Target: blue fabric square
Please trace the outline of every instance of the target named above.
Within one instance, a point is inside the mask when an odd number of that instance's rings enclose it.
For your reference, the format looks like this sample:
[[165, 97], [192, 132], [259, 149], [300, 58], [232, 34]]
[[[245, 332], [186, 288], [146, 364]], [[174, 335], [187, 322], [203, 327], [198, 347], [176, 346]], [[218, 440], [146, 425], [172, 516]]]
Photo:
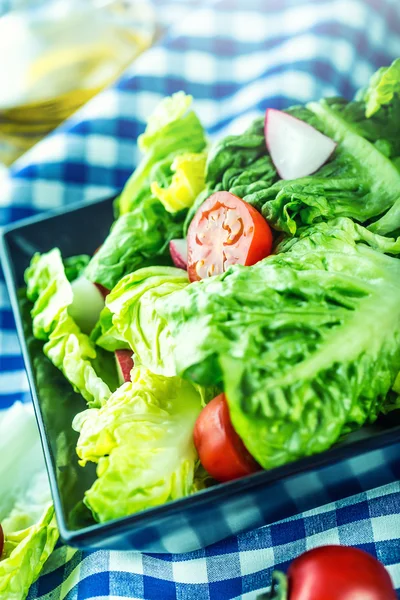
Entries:
[[278, 523], [271, 525], [270, 529], [271, 533], [271, 541], [273, 546], [277, 546], [286, 544], [305, 538], [305, 532], [304, 523], [301, 519], [297, 519], [289, 522], [284, 522]]
[[177, 595], [176, 592], [176, 586], [174, 582], [166, 580], [161, 580], [144, 574], [143, 579], [143, 597], [147, 600], [158, 600], [162, 598], [164, 600], [176, 600]]
[[209, 590], [210, 600], [229, 600], [236, 597], [242, 593], [242, 582], [240, 576], [232, 579], [216, 582], [209, 583]]
[[364, 519], [369, 519], [370, 515], [368, 501], [363, 501], [365, 502], [360, 502], [354, 505], [352, 505], [341, 507], [336, 510], [336, 516], [338, 526], [354, 522], [354, 520], [360, 521]]
[[78, 596], [79, 600], [84, 600], [98, 596], [106, 596], [110, 594], [110, 573], [107, 571], [102, 571], [88, 576], [83, 578], [79, 581], [78, 588]]
[[385, 496], [372, 498], [369, 501], [369, 510], [371, 517], [376, 517], [388, 515], [398, 515], [400, 504], [399, 497], [398, 493], [393, 493], [391, 494], [386, 494]]

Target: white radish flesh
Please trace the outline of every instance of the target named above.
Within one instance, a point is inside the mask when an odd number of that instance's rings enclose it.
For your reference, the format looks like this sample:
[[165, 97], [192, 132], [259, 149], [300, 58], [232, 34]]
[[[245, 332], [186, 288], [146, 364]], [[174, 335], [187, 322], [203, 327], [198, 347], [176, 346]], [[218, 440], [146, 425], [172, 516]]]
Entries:
[[310, 125], [284, 112], [268, 108], [265, 119], [265, 137], [268, 150], [279, 175], [282, 179], [289, 180], [307, 176], [318, 170], [330, 157], [336, 147], [336, 143], [331, 139]]
[[102, 294], [96, 286], [96, 285], [84, 277], [79, 277], [71, 283], [73, 294], [73, 302], [68, 308], [68, 312], [83, 332], [87, 334], [91, 332], [98, 320], [101, 311], [104, 307], [104, 299]]
[[171, 240], [169, 246], [171, 257], [175, 266], [182, 269], [187, 270], [187, 260], [188, 256], [187, 247], [187, 243], [186, 239], [174, 239], [176, 240]]

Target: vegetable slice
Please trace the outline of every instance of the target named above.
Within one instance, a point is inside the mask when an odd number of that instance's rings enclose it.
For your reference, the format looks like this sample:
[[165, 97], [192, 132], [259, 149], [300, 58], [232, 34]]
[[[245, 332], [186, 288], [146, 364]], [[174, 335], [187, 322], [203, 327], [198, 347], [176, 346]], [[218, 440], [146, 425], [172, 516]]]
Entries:
[[91, 332], [99, 318], [101, 311], [104, 307], [104, 298], [102, 293], [97, 286], [83, 276], [80, 276], [71, 283], [73, 294], [73, 300], [68, 308], [68, 312], [83, 332], [88, 334]]
[[125, 382], [129, 382], [131, 378], [131, 372], [134, 366], [132, 355], [132, 350], [121, 349], [115, 351], [115, 355], [120, 386]]
[[187, 258], [188, 256], [187, 243], [186, 239], [176, 239], [171, 241], [169, 247], [172, 260], [176, 268], [187, 269]]
[[202, 465], [211, 476], [218, 481], [223, 482], [237, 479], [255, 472], [260, 468], [245, 447], [242, 441], [233, 428], [230, 418], [228, 405], [224, 394], [220, 394], [208, 403], [202, 411], [197, 419], [194, 431], [194, 442]]
[[265, 120], [265, 136], [267, 146], [274, 164], [282, 179], [295, 179], [307, 176], [318, 170], [329, 158], [335, 149], [337, 143], [307, 123], [282, 111], [274, 109], [267, 109]]
[[250, 265], [254, 264], [271, 253], [273, 239], [271, 231], [267, 222], [257, 210], [236, 196], [228, 192], [217, 192], [209, 197], [201, 206], [192, 221], [188, 233], [188, 272], [190, 281], [199, 280], [223, 273], [230, 266], [235, 264]]

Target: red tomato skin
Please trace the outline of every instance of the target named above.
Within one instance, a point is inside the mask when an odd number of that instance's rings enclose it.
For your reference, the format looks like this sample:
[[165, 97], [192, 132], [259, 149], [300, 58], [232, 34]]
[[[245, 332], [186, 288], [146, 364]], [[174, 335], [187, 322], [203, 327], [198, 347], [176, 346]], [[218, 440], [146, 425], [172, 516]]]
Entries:
[[383, 565], [368, 553], [356, 548], [332, 545], [313, 549], [303, 554], [291, 563], [288, 570], [288, 600], [397, 600], [390, 577]]
[[[240, 198], [228, 192], [215, 192], [201, 205], [190, 224], [187, 237], [188, 243], [188, 273], [190, 282], [197, 281], [202, 279], [197, 270], [197, 264], [203, 257], [203, 246], [199, 243], [198, 235], [203, 232], [209, 214], [221, 208], [232, 209], [241, 220], [243, 228], [238, 238], [232, 245], [228, 244], [225, 248], [233, 248], [238, 256], [236, 260], [229, 264], [242, 264], [248, 266], [252, 265], [271, 254], [273, 242], [272, 232], [266, 220], [255, 208]], [[209, 238], [210, 244], [205, 244], [205, 248], [211, 247], [215, 242], [216, 248], [221, 240], [213, 232], [209, 232]], [[226, 228], [220, 227], [220, 233], [226, 235]], [[223, 271], [215, 271], [216, 276]]]
[[4, 546], [4, 535], [3, 530], [1, 524], [0, 525], [0, 559], [2, 554]]
[[194, 430], [194, 443], [203, 466], [212, 477], [218, 481], [223, 482], [229, 481], [246, 476], [257, 471], [261, 468], [246, 449], [241, 439], [233, 428], [230, 418], [228, 405], [224, 394], [220, 394], [208, 403], [197, 419]]

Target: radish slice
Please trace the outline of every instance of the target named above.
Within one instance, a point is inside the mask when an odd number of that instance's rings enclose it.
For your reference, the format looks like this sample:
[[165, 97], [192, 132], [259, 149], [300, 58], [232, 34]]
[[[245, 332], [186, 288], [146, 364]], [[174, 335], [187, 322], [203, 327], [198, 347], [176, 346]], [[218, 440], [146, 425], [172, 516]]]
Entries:
[[104, 299], [102, 294], [99, 290], [96, 285], [84, 277], [79, 277], [71, 283], [73, 294], [73, 302], [68, 306], [68, 311], [71, 316], [76, 322], [80, 329], [85, 333], [90, 333], [94, 327], [99, 318], [101, 310], [104, 308]]
[[123, 349], [124, 350], [116, 350], [115, 355], [117, 368], [119, 381], [120, 385], [121, 385], [125, 382], [131, 381], [130, 373], [134, 366], [132, 355], [132, 351]]
[[106, 288], [101, 284], [97, 283], [94, 283], [94, 284], [100, 292], [102, 295], [104, 299], [105, 299], [110, 292], [110, 290]]
[[281, 178], [288, 180], [307, 176], [318, 170], [328, 159], [336, 148], [336, 143], [330, 138], [326, 136], [308, 124], [284, 112], [274, 109], [267, 109], [265, 120], [265, 133], [266, 143], [272, 160]]
[[171, 257], [175, 266], [182, 269], [186, 270], [187, 268], [188, 253], [187, 250], [187, 243], [186, 239], [176, 239], [170, 241], [169, 246]]

